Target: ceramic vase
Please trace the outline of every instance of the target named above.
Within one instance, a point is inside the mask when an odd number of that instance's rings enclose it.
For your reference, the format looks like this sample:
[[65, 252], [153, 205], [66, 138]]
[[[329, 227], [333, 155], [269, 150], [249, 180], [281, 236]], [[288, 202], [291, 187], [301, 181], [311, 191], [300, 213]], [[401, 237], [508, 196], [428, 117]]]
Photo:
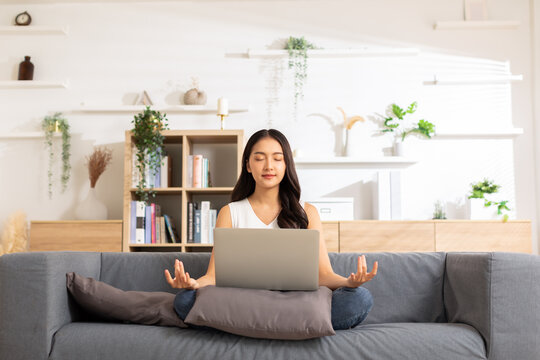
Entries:
[[468, 215], [469, 219], [474, 220], [488, 220], [497, 219], [497, 210], [495, 206], [491, 206], [487, 207], [484, 206], [485, 200], [486, 199], [472, 198], [468, 199], [467, 206]]
[[79, 203], [75, 210], [75, 215], [77, 219], [82, 220], [106, 220], [108, 215], [107, 207], [98, 199], [96, 195], [95, 188], [90, 188], [86, 197], [83, 201]]
[[407, 156], [407, 149], [405, 144], [401, 141], [396, 141], [394, 144], [394, 156], [404, 157]]

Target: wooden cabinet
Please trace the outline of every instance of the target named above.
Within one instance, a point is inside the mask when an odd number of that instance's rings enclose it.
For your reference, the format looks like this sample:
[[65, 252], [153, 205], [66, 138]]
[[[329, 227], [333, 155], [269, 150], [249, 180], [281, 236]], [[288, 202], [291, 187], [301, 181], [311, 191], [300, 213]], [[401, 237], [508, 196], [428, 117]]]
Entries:
[[504, 222], [495, 220], [477, 221], [463, 220], [391, 221], [361, 220], [357, 221], [340, 221], [338, 235], [340, 252], [378, 252], [441, 251], [445, 252], [456, 251], [488, 252], [495, 251], [532, 253], [532, 235], [531, 222], [526, 220], [516, 220]]
[[340, 252], [378, 252], [383, 251], [392, 252], [435, 251], [435, 247], [434, 224], [429, 221], [424, 222], [420, 221], [367, 221], [347, 221], [339, 222], [339, 244]]
[[30, 251], [82, 251], [105, 252], [118, 252], [122, 251], [122, 220], [109, 220], [107, 221], [32, 221], [30, 231]]
[[339, 252], [339, 222], [322, 222], [322, 235], [324, 240], [326, 244], [327, 250], [329, 252]]
[[530, 221], [510, 221], [506, 222], [494, 221], [449, 221], [445, 222], [436, 222], [436, 251], [442, 251], [446, 252], [455, 251], [470, 251], [475, 252], [492, 251], [515, 252], [532, 253], [531, 225]]

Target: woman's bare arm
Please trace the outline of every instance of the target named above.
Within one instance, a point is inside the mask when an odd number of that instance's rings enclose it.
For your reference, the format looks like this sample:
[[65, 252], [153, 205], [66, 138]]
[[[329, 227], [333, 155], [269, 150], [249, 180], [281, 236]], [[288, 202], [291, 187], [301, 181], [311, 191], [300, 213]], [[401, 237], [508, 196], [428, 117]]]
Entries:
[[347, 286], [348, 280], [346, 278], [334, 273], [331, 265], [326, 246], [322, 233], [322, 224], [317, 209], [312, 205], [306, 202], [304, 207], [308, 218], [308, 229], [318, 230], [320, 234], [319, 247], [319, 285], [327, 287], [334, 290], [340, 287]]

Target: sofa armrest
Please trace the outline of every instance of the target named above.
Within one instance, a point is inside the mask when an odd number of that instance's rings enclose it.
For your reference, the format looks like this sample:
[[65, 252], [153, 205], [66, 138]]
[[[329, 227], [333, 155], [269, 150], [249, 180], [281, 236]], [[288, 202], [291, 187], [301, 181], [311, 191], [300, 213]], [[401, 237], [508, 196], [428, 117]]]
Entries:
[[101, 253], [65, 252], [38, 252], [34, 253], [24, 253], [8, 254], [0, 257], [0, 359], [48, 359], [54, 334], [62, 326], [77, 319], [79, 315], [76, 307], [68, 295], [66, 284], [66, 273], [73, 271], [84, 276], [99, 279], [101, 264]]
[[540, 331], [540, 257], [535, 255], [498, 252], [494, 253], [447, 253], [444, 293], [444, 300], [448, 322], [456, 322], [468, 324], [476, 328], [484, 339], [489, 360], [518, 359], [537, 359], [540, 352], [540, 341], [538, 335]]

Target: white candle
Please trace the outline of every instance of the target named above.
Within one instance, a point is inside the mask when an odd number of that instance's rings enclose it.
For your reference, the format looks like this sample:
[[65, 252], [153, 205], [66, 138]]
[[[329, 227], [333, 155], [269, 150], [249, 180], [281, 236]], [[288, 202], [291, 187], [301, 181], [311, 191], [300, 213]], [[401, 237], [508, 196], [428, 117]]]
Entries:
[[218, 98], [218, 109], [217, 113], [220, 115], [228, 115], [228, 100], [225, 98], [222, 97]]

